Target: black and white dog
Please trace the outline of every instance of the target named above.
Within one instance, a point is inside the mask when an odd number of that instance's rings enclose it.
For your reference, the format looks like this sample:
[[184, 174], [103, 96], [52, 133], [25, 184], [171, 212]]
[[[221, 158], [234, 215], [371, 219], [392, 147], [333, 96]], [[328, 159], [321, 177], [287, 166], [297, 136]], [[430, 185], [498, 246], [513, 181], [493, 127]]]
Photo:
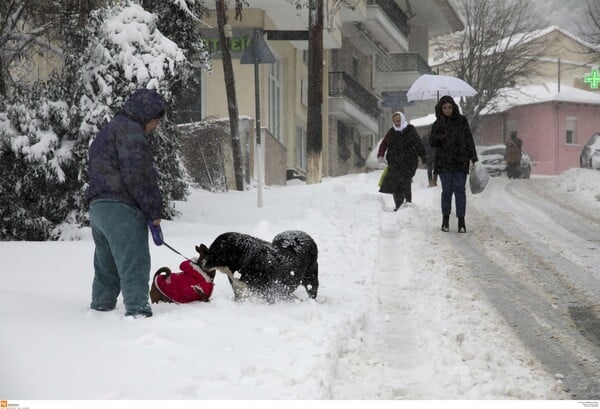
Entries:
[[[208, 271], [218, 270], [228, 275], [236, 300], [242, 299], [252, 295], [256, 295], [270, 302], [290, 298], [299, 285], [304, 286], [310, 298], [316, 299], [319, 285], [318, 278], [318, 249], [314, 240], [307, 233], [300, 231], [286, 231], [276, 235], [271, 243], [246, 234], [231, 232], [224, 233], [218, 236], [208, 248], [203, 244], [196, 248], [200, 255], [199, 262], [202, 267]], [[234, 276], [235, 272], [239, 274], [239, 278]]]

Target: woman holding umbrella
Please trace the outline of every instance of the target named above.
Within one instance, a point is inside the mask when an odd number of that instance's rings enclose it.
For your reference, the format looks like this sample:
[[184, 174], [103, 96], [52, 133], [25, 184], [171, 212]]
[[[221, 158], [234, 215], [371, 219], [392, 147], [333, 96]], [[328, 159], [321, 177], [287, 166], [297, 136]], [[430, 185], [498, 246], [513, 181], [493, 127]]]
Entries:
[[445, 232], [449, 231], [449, 219], [452, 208], [452, 196], [455, 196], [456, 214], [458, 221], [458, 233], [466, 233], [465, 219], [466, 207], [466, 182], [469, 171], [469, 162], [476, 163], [478, 159], [472, 134], [466, 117], [460, 114], [457, 105], [451, 96], [446, 95], [441, 97], [435, 108], [436, 120], [432, 126], [430, 141], [430, 145], [436, 149], [435, 173], [439, 175], [442, 184], [441, 207], [443, 218], [441, 230]]

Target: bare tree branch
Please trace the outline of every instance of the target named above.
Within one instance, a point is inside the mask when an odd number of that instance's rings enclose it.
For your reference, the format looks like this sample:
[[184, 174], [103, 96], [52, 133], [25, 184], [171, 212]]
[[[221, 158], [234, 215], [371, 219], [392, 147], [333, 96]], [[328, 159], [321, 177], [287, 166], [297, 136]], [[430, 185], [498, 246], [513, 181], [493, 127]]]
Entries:
[[59, 45], [63, 39], [69, 40], [68, 36], [65, 36], [65, 30], [74, 30], [83, 26], [90, 12], [104, 0], [6, 0], [0, 2], [0, 96], [10, 96], [14, 88], [19, 85], [14, 76], [14, 69], [36, 53], [53, 53], [62, 56], [62, 51]]
[[538, 59], [546, 54], [550, 45], [541, 43], [538, 39], [539, 30], [543, 28], [530, 3], [516, 0], [461, 0], [459, 7], [465, 21], [465, 28], [459, 48], [453, 57], [440, 67], [441, 72], [452, 73], [472, 85], [479, 92], [476, 96], [468, 98], [466, 102], [462, 103], [463, 112], [469, 120], [473, 133], [478, 128], [480, 112], [502, 92], [504, 88], [513, 87], [518, 81], [536, 74]]
[[588, 43], [589, 47], [584, 52], [590, 56], [589, 62], [592, 63], [596, 62], [597, 63], [600, 58], [600, 0], [587, 0], [587, 21], [582, 25], [578, 24], [578, 28], [581, 33], [584, 42]]

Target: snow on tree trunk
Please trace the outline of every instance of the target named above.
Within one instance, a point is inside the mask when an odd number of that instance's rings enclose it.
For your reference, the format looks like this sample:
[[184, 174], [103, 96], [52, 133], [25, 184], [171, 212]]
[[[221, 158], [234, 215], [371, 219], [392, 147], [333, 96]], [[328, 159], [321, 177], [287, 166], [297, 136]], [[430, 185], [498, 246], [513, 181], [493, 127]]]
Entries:
[[315, 184], [321, 182], [322, 168], [322, 159], [321, 152], [315, 152], [317, 151], [311, 152], [309, 150], [307, 157], [307, 169], [310, 169], [310, 172], [307, 172], [306, 179], [307, 184]]
[[323, 25], [323, 0], [311, 0], [309, 14], [309, 45], [308, 78], [310, 86], [308, 92], [307, 139], [307, 183], [321, 183], [321, 178], [322, 126], [322, 107], [323, 99], [322, 95], [323, 73], [323, 39], [322, 35]]

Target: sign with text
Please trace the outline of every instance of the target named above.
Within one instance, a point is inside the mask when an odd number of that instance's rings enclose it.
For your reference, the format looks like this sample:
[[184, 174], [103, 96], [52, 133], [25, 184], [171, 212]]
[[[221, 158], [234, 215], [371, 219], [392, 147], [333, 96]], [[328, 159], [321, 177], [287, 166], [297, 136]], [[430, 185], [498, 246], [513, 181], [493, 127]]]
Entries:
[[[242, 54], [248, 47], [252, 39], [253, 32], [253, 28], [232, 28], [232, 37], [229, 39], [230, 43], [230, 49], [232, 58], [241, 58]], [[203, 29], [201, 32], [202, 38], [206, 43], [209, 49], [209, 51], [214, 57], [219, 58], [221, 57], [221, 45], [220, 43], [218, 29], [214, 28], [215, 29]]]

